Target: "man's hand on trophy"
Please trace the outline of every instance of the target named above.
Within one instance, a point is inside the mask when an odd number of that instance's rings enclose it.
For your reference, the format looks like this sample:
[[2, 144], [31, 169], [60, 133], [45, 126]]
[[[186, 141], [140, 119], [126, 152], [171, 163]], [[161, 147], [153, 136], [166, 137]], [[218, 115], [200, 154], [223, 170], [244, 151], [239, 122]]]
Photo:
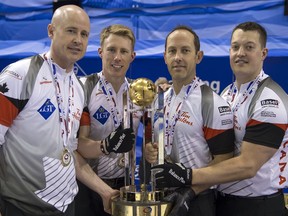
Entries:
[[128, 128], [124, 129], [120, 125], [116, 130], [109, 135], [105, 140], [105, 147], [106, 151], [104, 152], [108, 152], [108, 155], [111, 152], [120, 153], [124, 153], [129, 151], [132, 149], [135, 142], [135, 136], [134, 132], [132, 128]]
[[180, 188], [176, 190], [171, 194], [165, 197], [164, 200], [165, 201], [172, 203], [173, 206], [171, 211], [169, 214], [169, 216], [177, 216], [181, 215], [182, 216], [186, 216], [189, 210], [190, 203], [193, 201], [196, 196], [195, 192], [194, 191], [191, 187], [183, 187], [185, 188]]
[[156, 174], [155, 173], [155, 178], [156, 188], [176, 187], [178, 187], [191, 186], [192, 182], [192, 169], [188, 168], [186, 168], [183, 164], [179, 163], [164, 163], [166, 164], [162, 164], [154, 166], [153, 166], [151, 170], [154, 170]]
[[158, 158], [158, 146], [155, 142], [153, 145], [150, 141], [150, 143], [146, 143], [145, 146], [144, 150], [145, 154], [145, 157], [146, 161], [150, 163], [151, 164], [156, 163]]

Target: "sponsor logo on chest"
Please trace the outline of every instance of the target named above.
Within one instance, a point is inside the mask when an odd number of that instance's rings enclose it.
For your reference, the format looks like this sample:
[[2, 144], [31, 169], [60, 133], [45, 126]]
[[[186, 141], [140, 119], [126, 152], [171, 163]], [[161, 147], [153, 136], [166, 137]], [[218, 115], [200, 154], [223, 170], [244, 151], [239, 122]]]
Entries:
[[56, 109], [52, 102], [51, 103], [50, 99], [47, 99], [43, 105], [37, 110], [40, 115], [46, 120], [50, 117], [55, 110]]
[[193, 122], [191, 122], [189, 113], [185, 111], [183, 111], [180, 116], [179, 121], [180, 122], [181, 122], [190, 126], [194, 125], [193, 124]]
[[106, 123], [110, 115], [110, 113], [102, 106], [100, 106], [98, 110], [94, 113], [93, 117], [103, 125]]

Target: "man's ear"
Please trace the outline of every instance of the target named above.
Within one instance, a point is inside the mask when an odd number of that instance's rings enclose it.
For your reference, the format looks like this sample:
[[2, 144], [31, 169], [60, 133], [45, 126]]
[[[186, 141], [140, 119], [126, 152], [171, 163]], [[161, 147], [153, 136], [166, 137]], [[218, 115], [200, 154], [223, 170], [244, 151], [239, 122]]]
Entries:
[[202, 61], [204, 54], [204, 52], [200, 50], [201, 51], [198, 51], [196, 56], [197, 60], [196, 58], [196, 63], [198, 64]]
[[131, 59], [130, 63], [132, 63], [134, 60], [136, 56], [136, 52], [134, 50], [131, 55]]
[[164, 61], [167, 66], [166, 57], [166, 50], [163, 54], [164, 58]]
[[55, 27], [54, 29], [54, 26], [51, 24], [49, 24], [47, 27], [48, 37], [52, 39]]
[[267, 48], [263, 48], [262, 53], [262, 60], [264, 61], [268, 54], [268, 49]]
[[102, 59], [102, 48], [100, 46], [98, 49], [98, 53], [101, 59]]

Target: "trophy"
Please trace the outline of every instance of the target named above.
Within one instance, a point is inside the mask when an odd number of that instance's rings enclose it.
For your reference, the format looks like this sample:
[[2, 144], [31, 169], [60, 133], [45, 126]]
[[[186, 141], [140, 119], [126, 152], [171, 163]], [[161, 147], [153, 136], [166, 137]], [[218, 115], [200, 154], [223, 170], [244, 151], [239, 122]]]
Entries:
[[[145, 160], [145, 153], [144, 149], [146, 141], [145, 138], [145, 126], [146, 116], [150, 116], [152, 120], [151, 123], [152, 142], [157, 139], [159, 147], [158, 154], [158, 160], [157, 164], [164, 164], [164, 137], [163, 102], [164, 98], [163, 95], [163, 91], [158, 92], [158, 102], [157, 109], [154, 105], [154, 100], [157, 93], [155, 84], [151, 80], [144, 78], [138, 78], [131, 83], [129, 89], [129, 97], [132, 103], [127, 103], [127, 95], [123, 97], [124, 113], [123, 117], [124, 127], [131, 127], [132, 121], [132, 113], [141, 110], [143, 113], [143, 131], [142, 154], [141, 156], [143, 169], [143, 182], [139, 185], [135, 185], [135, 178], [136, 156], [135, 147], [129, 152], [124, 154], [125, 160], [124, 164], [125, 174], [125, 186], [120, 189], [120, 196], [116, 197], [112, 199], [112, 216], [165, 216], [169, 214], [172, 204], [163, 200], [163, 199], [167, 194], [167, 192], [163, 190], [155, 190], [154, 177], [153, 172], [151, 175], [151, 181], [147, 181], [148, 176]], [[154, 134], [153, 125], [153, 121], [154, 115], [157, 115], [159, 124], [157, 126], [157, 135]]]

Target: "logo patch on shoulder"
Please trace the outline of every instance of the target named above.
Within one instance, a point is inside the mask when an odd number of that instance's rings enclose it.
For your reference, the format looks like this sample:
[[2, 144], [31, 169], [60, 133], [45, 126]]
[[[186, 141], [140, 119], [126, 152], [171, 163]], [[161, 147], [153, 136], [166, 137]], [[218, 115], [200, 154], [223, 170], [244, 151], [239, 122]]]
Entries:
[[7, 70], [6, 73], [11, 76], [19, 80], [22, 80], [24, 78], [22, 76], [17, 73], [13, 71]]
[[278, 107], [279, 103], [278, 100], [272, 99], [265, 99], [267, 100], [262, 100], [261, 102], [261, 106]]
[[45, 103], [37, 110], [42, 117], [46, 120], [50, 117], [55, 110], [56, 109], [54, 105], [52, 104], [54, 103], [51, 103], [50, 99], [47, 99]]
[[103, 125], [105, 124], [108, 119], [110, 115], [110, 114], [104, 107], [100, 106], [98, 110], [94, 113], [93, 117], [97, 120]]
[[231, 113], [231, 108], [228, 106], [220, 106], [222, 107], [218, 107], [219, 112], [220, 114], [225, 113]]

